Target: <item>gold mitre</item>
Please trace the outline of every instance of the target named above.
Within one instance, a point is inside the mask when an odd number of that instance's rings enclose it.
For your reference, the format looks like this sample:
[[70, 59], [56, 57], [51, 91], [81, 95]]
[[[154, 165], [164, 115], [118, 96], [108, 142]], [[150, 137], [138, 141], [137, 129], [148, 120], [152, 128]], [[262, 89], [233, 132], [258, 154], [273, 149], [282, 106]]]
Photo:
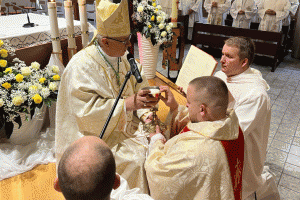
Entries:
[[127, 0], [122, 0], [121, 3], [117, 4], [113, 3], [108, 0], [97, 0], [96, 3], [97, 17], [96, 22], [97, 20], [97, 30], [98, 34], [103, 35], [101, 36], [116, 37], [128, 36], [130, 33], [130, 24], [129, 19], [128, 4]]

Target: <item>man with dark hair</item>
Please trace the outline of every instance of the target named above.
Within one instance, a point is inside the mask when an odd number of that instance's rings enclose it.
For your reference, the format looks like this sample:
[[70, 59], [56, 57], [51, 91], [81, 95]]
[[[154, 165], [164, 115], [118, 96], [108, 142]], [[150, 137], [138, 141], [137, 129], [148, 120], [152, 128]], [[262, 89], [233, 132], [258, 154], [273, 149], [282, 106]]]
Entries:
[[[125, 179], [121, 178], [116, 172], [116, 164], [112, 153], [108, 145], [102, 140], [94, 136], [86, 136], [76, 141], [66, 149], [58, 165], [58, 178], [55, 182], [54, 186], [57, 191], [61, 191], [66, 199], [67, 200], [96, 200], [119, 199], [129, 199], [134, 198], [153, 199], [145, 194], [140, 194], [140, 190], [138, 188], [130, 190]], [[120, 178], [121, 180], [121, 187], [120, 184]]]
[[146, 160], [145, 167], [151, 195], [154, 199], [164, 200], [201, 199], [210, 199], [214, 200], [219, 199], [228, 200], [241, 198], [242, 176], [244, 149], [244, 145], [243, 134], [239, 128], [238, 120], [234, 110], [227, 110], [228, 102], [228, 90], [226, 85], [220, 78], [209, 76], [197, 78], [191, 81], [187, 90], [187, 103], [186, 107], [178, 105], [170, 89], [166, 86], [161, 86], [161, 92], [165, 92], [165, 97], [161, 97], [165, 104], [170, 107], [170, 114], [167, 120], [171, 134], [166, 133], [166, 135], [174, 136], [164, 144], [164, 136], [157, 130], [156, 134], [150, 136], [149, 155]]
[[[238, 117], [240, 126], [243, 132], [245, 140], [245, 163], [243, 173], [243, 199], [254, 199], [257, 191], [265, 186], [277, 189], [273, 178], [267, 179], [261, 175], [264, 169], [264, 164], [266, 157], [266, 152], [268, 141], [271, 113], [270, 99], [267, 93], [269, 87], [259, 71], [250, 67], [253, 61], [255, 50], [255, 45], [251, 39], [243, 37], [232, 37], [225, 41], [225, 44], [222, 51], [221, 66], [222, 66], [221, 70], [214, 75], [220, 78], [226, 83], [230, 93], [229, 98], [229, 107], [234, 109]], [[277, 199], [278, 191], [276, 195], [268, 198], [270, 199]], [[257, 198], [261, 199], [266, 194], [262, 194]]]

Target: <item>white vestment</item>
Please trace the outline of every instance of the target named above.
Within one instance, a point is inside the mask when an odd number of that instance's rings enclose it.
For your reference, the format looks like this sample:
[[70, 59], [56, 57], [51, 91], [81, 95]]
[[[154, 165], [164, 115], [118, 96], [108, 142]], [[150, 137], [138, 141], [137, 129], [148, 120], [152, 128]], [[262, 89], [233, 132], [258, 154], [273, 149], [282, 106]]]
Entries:
[[[208, 17], [207, 22], [208, 24], [219, 25], [224, 25], [225, 23], [224, 24], [223, 14], [229, 10], [231, 6], [231, 1], [229, 0], [205, 0], [204, 5], [204, 7], [208, 13]], [[212, 2], [216, 2], [218, 3], [217, 7], [212, 7]]]
[[271, 114], [271, 109], [270, 100], [267, 93], [269, 87], [259, 71], [251, 68], [238, 75], [228, 78], [227, 78], [226, 74], [221, 71], [217, 72], [214, 76], [221, 78], [226, 84], [231, 94], [229, 108], [234, 108], [238, 117], [241, 128], [244, 134], [245, 144], [244, 168], [243, 175], [243, 199], [244, 199], [265, 185], [264, 179], [262, 177], [263, 168], [266, 157], [266, 152], [268, 141], [270, 124]]
[[139, 188], [130, 189], [130, 188], [126, 180], [121, 176], [120, 177], [120, 185], [117, 189], [113, 189], [111, 193], [110, 198], [112, 200], [154, 200], [147, 194], [143, 194]]
[[[68, 64], [62, 76], [60, 88], [57, 101], [56, 124], [56, 157], [58, 163], [64, 151], [71, 143], [80, 138], [87, 135], [92, 135], [99, 136], [120, 89], [115, 72], [110, 65], [111, 64], [117, 72], [118, 58], [106, 55], [101, 49], [97, 49], [96, 45], [91, 45], [74, 55]], [[137, 83], [133, 75], [128, 81], [111, 119], [104, 135], [103, 139], [112, 149], [115, 157], [117, 168], [117, 172], [127, 180], [131, 188], [140, 187], [143, 192], [147, 193], [148, 189], [145, 172], [143, 168], [148, 143], [146, 137], [139, 134], [140, 132], [136, 131], [140, 122], [139, 118], [146, 110], [138, 110], [136, 115], [134, 112], [126, 112], [125, 101], [124, 99], [136, 93], [142, 88], [149, 85], [142, 71], [143, 83]], [[124, 82], [126, 73], [130, 70], [130, 66], [125, 55], [120, 58], [119, 68], [120, 84]], [[100, 50], [108, 61], [107, 63], [99, 51]]]
[[255, 4], [255, 7], [254, 11], [252, 19], [251, 17], [251, 22], [258, 23], [260, 23], [260, 18], [258, 14], [258, 10], [259, 4], [260, 4], [262, 0], [254, 0]]
[[[258, 13], [261, 19], [260, 25], [259, 26], [259, 30], [265, 31], [280, 32], [282, 28], [282, 20], [286, 18], [289, 14], [291, 6], [289, 0], [262, 0], [258, 8]], [[269, 9], [276, 11], [276, 15], [271, 15], [264, 13]]]
[[[232, 26], [246, 29], [249, 29], [250, 27], [251, 20], [254, 15], [256, 9], [254, 0], [235, 0], [231, 6], [230, 13], [233, 19], [233, 23]], [[241, 10], [245, 10], [245, 14], [239, 14], [237, 13]]]
[[189, 23], [188, 28], [189, 26], [188, 35], [188, 39], [191, 40], [192, 38], [192, 34], [193, 30], [192, 27], [193, 27], [195, 22], [202, 22], [202, 0], [183, 0], [179, 1], [179, 10], [180, 10], [183, 12], [180, 14], [184, 15], [188, 15], [188, 13], [190, 9], [194, 11], [189, 15]]
[[289, 0], [291, 4], [291, 7], [288, 17], [283, 20], [283, 26], [289, 26], [291, 22], [291, 16], [295, 16], [298, 9], [299, 4], [299, 0]]
[[[177, 111], [173, 111], [171, 119], [171, 132], [180, 130], [184, 127], [183, 131], [163, 144], [161, 140], [156, 140], [153, 145], [149, 147], [151, 151], [145, 162], [145, 166], [151, 197], [158, 200], [185, 200], [189, 199], [202, 200], [229, 200], [234, 199], [233, 185], [231, 178], [231, 172], [227, 156], [221, 141], [225, 140], [227, 141], [241, 139], [243, 142], [243, 137], [239, 138], [239, 126], [237, 116], [233, 110], [229, 111], [228, 117], [218, 121], [208, 121], [196, 123], [190, 123], [188, 116], [188, 109], [180, 105]], [[233, 159], [239, 164], [240, 170], [236, 164], [234, 174], [235, 180], [239, 179], [242, 172], [242, 162], [238, 158]], [[240, 152], [243, 157], [243, 149], [234, 148], [233, 152]], [[243, 147], [243, 143], [239, 142], [240, 147]]]

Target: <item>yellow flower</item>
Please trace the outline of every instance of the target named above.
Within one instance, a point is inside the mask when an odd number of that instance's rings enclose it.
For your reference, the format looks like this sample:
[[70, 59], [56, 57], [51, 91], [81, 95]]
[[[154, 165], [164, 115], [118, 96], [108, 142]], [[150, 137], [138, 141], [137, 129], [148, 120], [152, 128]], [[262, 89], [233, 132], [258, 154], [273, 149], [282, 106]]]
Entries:
[[150, 25], [149, 23], [148, 28], [151, 29], [152, 27], [151, 23]]
[[155, 20], [155, 16], [152, 16], [151, 19], [151, 21], [154, 21]]
[[0, 66], [4, 68], [5, 67], [7, 66], [7, 61], [5, 60], [0, 60]]
[[0, 52], [0, 54], [8, 54], [8, 51], [5, 49], [1, 49]]
[[157, 13], [158, 11], [158, 9], [154, 9], [156, 10], [153, 12]]
[[12, 69], [10, 68], [5, 68], [7, 69], [3, 72], [6, 73], [12, 73]]
[[60, 76], [58, 75], [54, 75], [53, 78], [53, 80], [60, 80]]
[[157, 0], [152, 0], [154, 2]]
[[7, 82], [6, 82], [2, 84], [2, 88], [3, 87], [6, 89], [10, 89], [11, 88], [11, 84]]
[[152, 6], [155, 7], [156, 7], [156, 3], [153, 3]]
[[47, 79], [43, 77], [39, 79], [39, 82], [43, 84], [46, 80]]
[[28, 88], [30, 89], [28, 89], [31, 94], [34, 93], [36, 93], [38, 89], [37, 86], [33, 85]]
[[0, 48], [4, 43], [1, 39], [0, 42]]
[[1, 54], [1, 57], [4, 58], [8, 57], [8, 56], [7, 52], [6, 54]]
[[19, 74], [18, 73], [15, 77], [16, 81], [18, 82], [22, 82], [23, 80], [23, 75]]
[[42, 98], [39, 94], [35, 94], [32, 98], [36, 104], [40, 104], [42, 102]]
[[20, 106], [24, 101], [24, 100], [21, 96], [17, 96], [13, 98], [12, 103], [16, 106]]

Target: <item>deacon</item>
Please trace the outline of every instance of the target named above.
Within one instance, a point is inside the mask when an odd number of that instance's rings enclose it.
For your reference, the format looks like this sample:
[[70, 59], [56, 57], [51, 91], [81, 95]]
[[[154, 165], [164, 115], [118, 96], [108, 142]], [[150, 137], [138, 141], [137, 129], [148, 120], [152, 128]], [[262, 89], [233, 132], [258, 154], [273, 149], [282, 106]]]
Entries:
[[154, 135], [150, 135], [151, 138], [149, 147], [150, 151], [145, 164], [146, 171], [150, 190], [150, 194], [154, 199], [165, 200], [202, 199], [209, 199], [213, 200], [220, 199], [228, 200], [241, 199], [242, 177], [244, 154], [244, 143], [243, 134], [239, 127], [239, 122], [234, 110], [227, 110], [228, 102], [228, 90], [225, 83], [221, 79], [211, 76], [205, 76], [194, 79], [190, 82], [187, 92], [187, 107], [179, 106], [169, 88], [165, 86], [161, 86], [161, 91], [167, 94], [162, 99], [166, 105], [170, 107], [170, 113], [168, 121], [170, 126], [171, 135], [177, 135], [168, 140], [164, 145], [164, 138], [162, 134], [158, 133]]
[[[122, 85], [125, 79], [125, 76], [130, 69], [130, 65], [126, 57], [127, 53], [127, 49], [130, 45], [130, 30], [128, 8], [127, 0], [122, 0], [120, 4], [112, 3], [108, 0], [97, 1], [97, 30], [94, 37], [89, 45], [72, 57], [65, 70], [62, 76], [57, 105], [56, 120], [56, 153], [57, 163], [59, 163], [61, 157], [66, 148], [74, 141], [86, 135], [90, 135], [99, 136]], [[113, 115], [104, 135], [103, 139], [112, 150], [116, 160], [117, 172], [127, 180], [130, 188], [140, 187], [143, 192], [147, 193], [148, 189], [145, 172], [143, 167], [148, 143], [147, 139], [143, 132], [137, 130], [139, 123], [148, 117], [149, 109], [157, 103], [156, 99], [147, 95], [150, 91], [141, 89], [149, 85], [140, 66], [140, 70], [143, 78], [143, 83], [138, 83], [133, 76], [128, 81], [120, 100], [117, 105]]]
[[276, 32], [280, 32], [282, 28], [282, 21], [287, 17], [288, 17], [291, 7], [289, 0], [261, 0], [261, 3], [259, 4], [258, 11], [261, 21], [259, 26], [259, 30], [266, 31]]
[[217, 25], [224, 25], [225, 18], [223, 18], [223, 14], [227, 12], [230, 9], [231, 5], [231, 0], [205, 0], [204, 5], [204, 7], [208, 13], [208, 17], [207, 22], [208, 24]]
[[[269, 175], [263, 178], [262, 174], [266, 157], [266, 151], [268, 142], [271, 114], [271, 109], [270, 100], [267, 91], [269, 87], [259, 71], [250, 67], [254, 59], [255, 47], [253, 42], [251, 39], [242, 37], [232, 37], [225, 41], [222, 52], [221, 65], [222, 66], [221, 71], [217, 72], [214, 76], [221, 78], [226, 84], [229, 90], [229, 107], [234, 109], [238, 117], [240, 126], [243, 132], [245, 141], [243, 181], [242, 199], [255, 199], [256, 194], [257, 192], [257, 199], [262, 199], [263, 194], [258, 195], [259, 190], [263, 190], [268, 191], [268, 187], [274, 186], [277, 191], [266, 199], [277, 200], [279, 194], [273, 176]], [[266, 172], [264, 175], [268, 174], [270, 172]]]
[[66, 149], [58, 165], [58, 178], [55, 180], [54, 187], [58, 192], [62, 192], [66, 200], [82, 199], [97, 200], [125, 200], [136, 199], [151, 200], [153, 199], [146, 194], [142, 194], [139, 189], [140, 188], [129, 189], [128, 185], [125, 179], [116, 174], [116, 164], [111, 150], [105, 142], [98, 137], [94, 136], [86, 136], [77, 140]]
[[250, 24], [255, 12], [257, 12], [254, 0], [235, 0], [232, 4], [231, 6], [230, 13], [233, 19], [233, 23], [232, 26], [235, 27], [247, 29], [250, 29]]
[[183, 0], [179, 1], [179, 12], [183, 15], [189, 15], [188, 33], [187, 37], [190, 41], [192, 39], [193, 27], [195, 22], [203, 21], [202, 20], [202, 0]]
[[283, 26], [289, 26], [291, 22], [291, 17], [294, 17], [296, 15], [298, 8], [299, 4], [299, 0], [289, 0], [291, 5], [291, 7], [288, 17], [283, 20]]

